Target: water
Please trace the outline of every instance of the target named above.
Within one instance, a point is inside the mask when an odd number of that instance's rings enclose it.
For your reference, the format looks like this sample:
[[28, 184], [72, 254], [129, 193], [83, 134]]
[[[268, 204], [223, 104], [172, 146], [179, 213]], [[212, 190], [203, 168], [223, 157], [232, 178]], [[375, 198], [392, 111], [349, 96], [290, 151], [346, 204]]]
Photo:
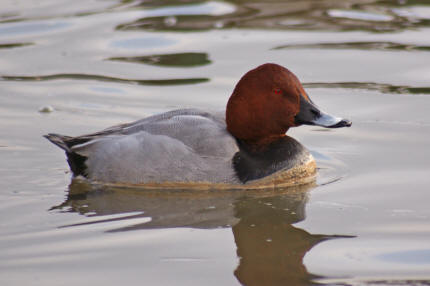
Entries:
[[[136, 284], [157, 285], [307, 285], [315, 283], [335, 285], [428, 285], [430, 281], [430, 169], [429, 165], [430, 119], [430, 3], [426, 1], [231, 1], [227, 2], [169, 1], [2, 1], [0, 11], [0, 285], [70, 285], [79, 283], [98, 285]], [[106, 188], [71, 180], [63, 152], [41, 137], [49, 132], [77, 135], [176, 108], [187, 107], [222, 110], [237, 80], [248, 70], [264, 62], [274, 62], [288, 67], [301, 79], [311, 97], [323, 110], [353, 120], [353, 128], [333, 130], [305, 126], [288, 132], [312, 151], [320, 168], [317, 185], [302, 189], [267, 192], [161, 192]]]

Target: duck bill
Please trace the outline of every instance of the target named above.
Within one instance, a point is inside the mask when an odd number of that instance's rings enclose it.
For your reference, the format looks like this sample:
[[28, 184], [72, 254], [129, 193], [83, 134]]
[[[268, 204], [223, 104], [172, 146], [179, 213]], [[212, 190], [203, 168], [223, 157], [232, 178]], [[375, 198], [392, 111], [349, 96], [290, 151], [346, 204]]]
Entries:
[[309, 125], [315, 125], [330, 128], [350, 127], [352, 125], [351, 121], [330, 115], [326, 113], [321, 111], [310, 99], [306, 99], [303, 95], [300, 95], [300, 109], [299, 113], [295, 117], [295, 122], [297, 126], [302, 124]]

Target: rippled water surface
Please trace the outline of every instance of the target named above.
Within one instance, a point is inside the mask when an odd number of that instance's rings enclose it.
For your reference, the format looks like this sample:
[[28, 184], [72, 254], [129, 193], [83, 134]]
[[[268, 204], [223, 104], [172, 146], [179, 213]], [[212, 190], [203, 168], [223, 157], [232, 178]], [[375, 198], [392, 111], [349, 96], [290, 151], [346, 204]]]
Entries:
[[[2, 0], [0, 9], [0, 285], [249, 285], [430, 285], [430, 276], [430, 2], [422, 0], [274, 1], [140, 1]], [[329, 130], [313, 127], [301, 127], [288, 131], [314, 154], [320, 169], [316, 185], [293, 190], [279, 190], [268, 192], [190, 192], [186, 190], [162, 192], [92, 186], [80, 181], [72, 181], [63, 152], [41, 137], [48, 132], [77, 135], [180, 107], [194, 107], [222, 111], [236, 82], [247, 70], [266, 62], [274, 62], [288, 67], [300, 78], [312, 99], [323, 109], [353, 121], [352, 128]]]

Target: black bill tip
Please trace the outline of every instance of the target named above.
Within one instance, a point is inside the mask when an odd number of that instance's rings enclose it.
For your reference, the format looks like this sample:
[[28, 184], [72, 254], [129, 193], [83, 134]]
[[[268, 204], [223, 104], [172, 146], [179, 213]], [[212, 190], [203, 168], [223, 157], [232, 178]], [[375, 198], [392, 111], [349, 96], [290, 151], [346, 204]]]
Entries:
[[349, 127], [353, 124], [352, 123], [351, 121], [346, 119], [342, 119], [342, 120], [335, 124], [331, 126], [328, 127], [330, 128], [334, 128]]

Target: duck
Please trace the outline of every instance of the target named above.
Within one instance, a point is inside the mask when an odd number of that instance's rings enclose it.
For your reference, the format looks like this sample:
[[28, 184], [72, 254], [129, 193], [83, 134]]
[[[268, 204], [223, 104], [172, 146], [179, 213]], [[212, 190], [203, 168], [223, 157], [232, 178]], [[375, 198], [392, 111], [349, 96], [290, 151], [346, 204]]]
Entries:
[[316, 177], [316, 163], [309, 151], [300, 143], [286, 134], [289, 128], [305, 125], [314, 125], [330, 128], [350, 127], [352, 121], [330, 115], [320, 110], [307, 94], [299, 80], [290, 70], [278, 64], [265, 63], [245, 73], [236, 85], [228, 101], [225, 113], [210, 112], [198, 109], [179, 109], [151, 116], [129, 123], [113, 126], [98, 132], [74, 137], [51, 133], [43, 136], [65, 151], [73, 177], [82, 177], [93, 182], [109, 184], [126, 184], [160, 188], [194, 187], [215, 189], [236, 188], [261, 188], [296, 185], [307, 183]]

